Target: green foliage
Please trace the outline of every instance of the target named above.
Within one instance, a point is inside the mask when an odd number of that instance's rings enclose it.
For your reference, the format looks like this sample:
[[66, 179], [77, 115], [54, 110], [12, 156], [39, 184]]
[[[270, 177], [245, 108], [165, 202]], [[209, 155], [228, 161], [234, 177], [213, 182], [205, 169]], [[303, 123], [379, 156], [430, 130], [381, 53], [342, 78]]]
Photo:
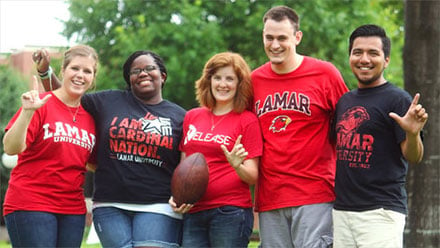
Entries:
[[[152, 50], [161, 55], [166, 63], [168, 71], [168, 78], [164, 90], [164, 96], [185, 106], [195, 106], [194, 96], [192, 87], [188, 88], [188, 82], [194, 82], [196, 77], [200, 74], [205, 61], [217, 51], [224, 51], [225, 47], [219, 26], [214, 23], [202, 21], [194, 18], [194, 16], [202, 16], [201, 9], [184, 1], [179, 6], [175, 5], [175, 14], [170, 11], [169, 16], [162, 21], [152, 22], [144, 17], [144, 15], [138, 15], [132, 19], [136, 22], [135, 29], [133, 26], [125, 27], [120, 26], [116, 27], [116, 33], [114, 49], [125, 55], [121, 58], [123, 60], [135, 50]], [[170, 10], [174, 7], [171, 5], [166, 9]], [[182, 8], [180, 12], [177, 12], [179, 8]], [[122, 60], [117, 64], [123, 64]], [[211, 39], [204, 38], [209, 36]], [[177, 21], [170, 21], [174, 19]]]
[[179, 104], [188, 109], [197, 105], [194, 96], [194, 83], [200, 75], [204, 64], [211, 55], [228, 50], [242, 54], [253, 69], [267, 61], [262, 44], [262, 17], [271, 6], [286, 5], [295, 9], [301, 17], [301, 29], [304, 35], [301, 44], [297, 47], [300, 53], [332, 62], [341, 72], [350, 89], [357, 86], [348, 64], [348, 38], [352, 30], [361, 24], [372, 23], [384, 26], [392, 40], [393, 48], [390, 65], [387, 70], [386, 78], [403, 87], [402, 59], [403, 33], [403, 1], [367, 0], [277, 0], [269, 1], [247, 0], [170, 0], [166, 1], [144, 0], [69, 0], [71, 17], [65, 24], [64, 36], [77, 38], [77, 42], [89, 44], [97, 50], [100, 56], [101, 67], [98, 76], [97, 89], [126, 88], [122, 75], [122, 66], [128, 56], [136, 50], [151, 50], [159, 54], [164, 58], [168, 71], [168, 78], [164, 90], [164, 97]]
[[[403, 11], [403, 1], [354, 0], [312, 0], [313, 4], [306, 4], [305, 2], [296, 8], [301, 18], [301, 29], [304, 34], [302, 41], [298, 48], [298, 52], [332, 62], [341, 72], [348, 87], [352, 89], [357, 86], [357, 82], [352, 73], [348, 62], [349, 54], [348, 49], [349, 37], [352, 31], [357, 27], [364, 24], [376, 24], [384, 27], [393, 42], [393, 47], [395, 50], [392, 56], [401, 56], [403, 41], [403, 33], [394, 31], [403, 27], [403, 20], [401, 14]], [[387, 79], [403, 87], [402, 60], [393, 60], [388, 70]]]
[[[28, 83], [25, 79], [21, 77], [19, 73], [5, 66], [0, 66], [0, 86], [1, 90], [0, 105], [0, 137], [3, 141], [4, 130], [9, 121], [19, 108], [21, 105], [20, 95], [28, 89]], [[8, 184], [10, 170], [3, 166], [3, 165], [0, 159], [0, 201], [1, 206], [0, 208], [2, 214], [3, 210], [3, 197], [6, 191]], [[0, 140], [0, 157], [3, 153], [3, 144]]]
[[12, 116], [18, 109], [21, 105], [20, 97], [28, 88], [28, 82], [17, 72], [5, 66], [0, 66], [0, 77], [2, 96], [0, 99], [0, 132], [3, 136], [4, 129]]

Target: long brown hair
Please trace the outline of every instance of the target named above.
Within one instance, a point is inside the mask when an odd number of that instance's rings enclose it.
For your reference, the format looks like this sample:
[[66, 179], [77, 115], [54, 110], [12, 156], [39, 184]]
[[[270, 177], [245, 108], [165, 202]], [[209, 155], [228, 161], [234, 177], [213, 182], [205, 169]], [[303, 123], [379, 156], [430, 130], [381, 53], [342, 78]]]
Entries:
[[224, 53], [219, 53], [210, 58], [205, 64], [202, 75], [195, 83], [196, 97], [200, 105], [208, 108], [212, 110], [215, 106], [216, 102], [211, 90], [211, 78], [219, 68], [221, 68], [231, 65], [238, 79], [236, 94], [234, 97], [233, 110], [236, 112], [240, 113], [247, 109], [250, 110], [253, 93], [250, 76], [251, 72], [248, 65], [241, 55], [231, 52], [222, 52]]

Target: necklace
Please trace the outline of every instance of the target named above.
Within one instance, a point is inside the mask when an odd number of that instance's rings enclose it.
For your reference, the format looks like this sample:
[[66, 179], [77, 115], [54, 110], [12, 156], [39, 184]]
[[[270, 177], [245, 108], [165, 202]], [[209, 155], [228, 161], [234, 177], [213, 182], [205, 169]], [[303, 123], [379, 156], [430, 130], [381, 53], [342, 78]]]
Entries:
[[73, 119], [72, 119], [75, 124], [76, 120], [76, 117], [79, 110], [80, 106], [77, 107], [75, 112], [74, 115], [70, 108], [71, 107], [67, 106], [68, 109]]
[[211, 131], [213, 131], [218, 124], [224, 119], [225, 119], [225, 118], [228, 114], [223, 115], [220, 120], [218, 120], [215, 124], [214, 121], [214, 116], [215, 116], [212, 112], [211, 114]]

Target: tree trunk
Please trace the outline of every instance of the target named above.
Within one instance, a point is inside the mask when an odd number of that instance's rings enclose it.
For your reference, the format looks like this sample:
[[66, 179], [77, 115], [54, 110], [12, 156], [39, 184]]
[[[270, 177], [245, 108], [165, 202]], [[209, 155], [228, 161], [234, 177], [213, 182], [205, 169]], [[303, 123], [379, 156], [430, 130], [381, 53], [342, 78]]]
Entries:
[[418, 91], [421, 95], [420, 102], [428, 112], [429, 118], [424, 130], [424, 145], [425, 151], [423, 161], [418, 165], [413, 164], [409, 166], [408, 182], [407, 186], [409, 199], [408, 203], [409, 211], [405, 233], [405, 247], [440, 247], [440, 147], [439, 143], [440, 137], [440, 0], [405, 0], [405, 42], [403, 54], [404, 58], [404, 74], [405, 88], [413, 97]]

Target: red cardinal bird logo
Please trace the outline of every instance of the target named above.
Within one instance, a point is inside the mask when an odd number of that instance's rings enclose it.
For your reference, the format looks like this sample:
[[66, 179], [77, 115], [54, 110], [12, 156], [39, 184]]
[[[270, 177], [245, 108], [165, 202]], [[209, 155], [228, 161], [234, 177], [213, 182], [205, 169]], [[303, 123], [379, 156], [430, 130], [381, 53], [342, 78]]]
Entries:
[[365, 108], [360, 106], [356, 106], [349, 109], [342, 115], [341, 119], [336, 126], [336, 130], [337, 132], [341, 132], [345, 134], [348, 134], [356, 131], [361, 124], [365, 121], [370, 119], [369, 115]]
[[271, 127], [270, 125], [269, 130], [272, 130], [273, 133], [284, 131], [287, 127], [292, 121], [289, 117], [285, 115], [280, 115], [282, 116], [278, 116], [273, 119], [272, 122]]

